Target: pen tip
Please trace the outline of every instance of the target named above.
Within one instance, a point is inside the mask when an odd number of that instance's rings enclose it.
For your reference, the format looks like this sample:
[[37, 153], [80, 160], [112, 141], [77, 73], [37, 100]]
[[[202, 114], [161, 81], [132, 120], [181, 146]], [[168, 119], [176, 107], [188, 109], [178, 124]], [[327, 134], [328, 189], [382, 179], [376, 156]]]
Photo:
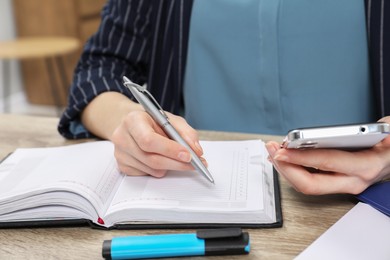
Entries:
[[208, 176], [207, 176], [210, 182], [215, 185], [215, 183], [214, 179], [210, 173], [208, 172], [209, 173]]

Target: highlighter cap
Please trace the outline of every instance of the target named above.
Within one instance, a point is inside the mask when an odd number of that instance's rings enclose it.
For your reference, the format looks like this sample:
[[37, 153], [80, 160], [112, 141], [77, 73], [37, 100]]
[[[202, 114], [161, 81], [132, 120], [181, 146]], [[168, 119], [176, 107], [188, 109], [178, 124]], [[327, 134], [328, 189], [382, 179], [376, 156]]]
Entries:
[[205, 255], [234, 255], [249, 254], [250, 250], [250, 243], [249, 234], [246, 232], [242, 232], [241, 228], [223, 228], [219, 229], [211, 229], [199, 230], [195, 233], [199, 239], [204, 239], [205, 243]]

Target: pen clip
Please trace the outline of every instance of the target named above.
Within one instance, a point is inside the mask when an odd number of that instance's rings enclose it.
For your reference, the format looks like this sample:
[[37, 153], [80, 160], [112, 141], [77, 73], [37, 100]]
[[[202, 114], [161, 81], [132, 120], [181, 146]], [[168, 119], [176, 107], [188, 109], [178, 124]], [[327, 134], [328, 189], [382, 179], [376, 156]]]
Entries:
[[168, 117], [162, 108], [159, 104], [155, 99], [151, 93], [149, 92], [145, 86], [141, 86], [133, 82], [126, 77], [124, 75], [123, 80], [124, 80], [123, 84], [128, 88], [130, 88], [129, 84], [130, 85], [133, 86], [136, 90], [142, 94], [144, 94], [155, 106], [160, 112], [162, 115], [168, 119]]

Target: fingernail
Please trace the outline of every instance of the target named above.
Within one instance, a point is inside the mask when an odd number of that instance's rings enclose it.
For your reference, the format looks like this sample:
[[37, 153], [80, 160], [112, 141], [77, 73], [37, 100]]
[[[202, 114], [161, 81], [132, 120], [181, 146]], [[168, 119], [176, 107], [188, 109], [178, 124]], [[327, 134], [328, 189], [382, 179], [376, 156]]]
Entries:
[[274, 146], [270, 144], [266, 144], [266, 148], [268, 152], [270, 157], [273, 157], [276, 151], [276, 150]]
[[203, 150], [199, 142], [195, 142], [195, 147], [200, 151], [203, 153]]
[[186, 152], [181, 152], [178, 154], [178, 158], [182, 161], [185, 162], [189, 162], [191, 161], [191, 157], [190, 153]]
[[207, 167], [208, 167], [208, 163], [205, 158], [201, 157], [200, 158], [203, 164]]

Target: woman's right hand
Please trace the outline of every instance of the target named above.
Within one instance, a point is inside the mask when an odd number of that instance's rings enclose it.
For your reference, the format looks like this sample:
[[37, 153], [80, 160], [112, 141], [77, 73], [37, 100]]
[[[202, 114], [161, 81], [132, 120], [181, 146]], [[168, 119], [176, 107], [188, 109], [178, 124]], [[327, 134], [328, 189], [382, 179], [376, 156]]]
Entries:
[[[115, 146], [115, 155], [120, 171], [128, 175], [150, 175], [156, 177], [164, 177], [168, 170], [192, 170], [194, 169], [190, 163], [191, 159], [191, 155], [186, 148], [175, 141], [169, 139], [160, 126], [145, 111], [137, 110], [127, 114], [113, 132], [111, 139]], [[202, 149], [200, 146], [197, 132], [181, 117], [166, 112], [169, 118], [170, 122], [184, 139], [200, 157], [203, 153]], [[206, 162], [202, 159], [205, 164]]]
[[[84, 126], [93, 134], [101, 138], [110, 140], [114, 143], [115, 149], [115, 155], [120, 171], [128, 175], [151, 175], [157, 177], [161, 177], [165, 175], [168, 170], [192, 170], [191, 159], [190, 154], [185, 147], [174, 141], [168, 138], [161, 128], [144, 110], [141, 105], [132, 101], [127, 97], [120, 93], [116, 92], [104, 92], [95, 97], [82, 112], [81, 119]], [[199, 157], [203, 154], [202, 149], [199, 144], [197, 132], [181, 117], [166, 113], [168, 115], [170, 122], [184, 139], [188, 143]]]

